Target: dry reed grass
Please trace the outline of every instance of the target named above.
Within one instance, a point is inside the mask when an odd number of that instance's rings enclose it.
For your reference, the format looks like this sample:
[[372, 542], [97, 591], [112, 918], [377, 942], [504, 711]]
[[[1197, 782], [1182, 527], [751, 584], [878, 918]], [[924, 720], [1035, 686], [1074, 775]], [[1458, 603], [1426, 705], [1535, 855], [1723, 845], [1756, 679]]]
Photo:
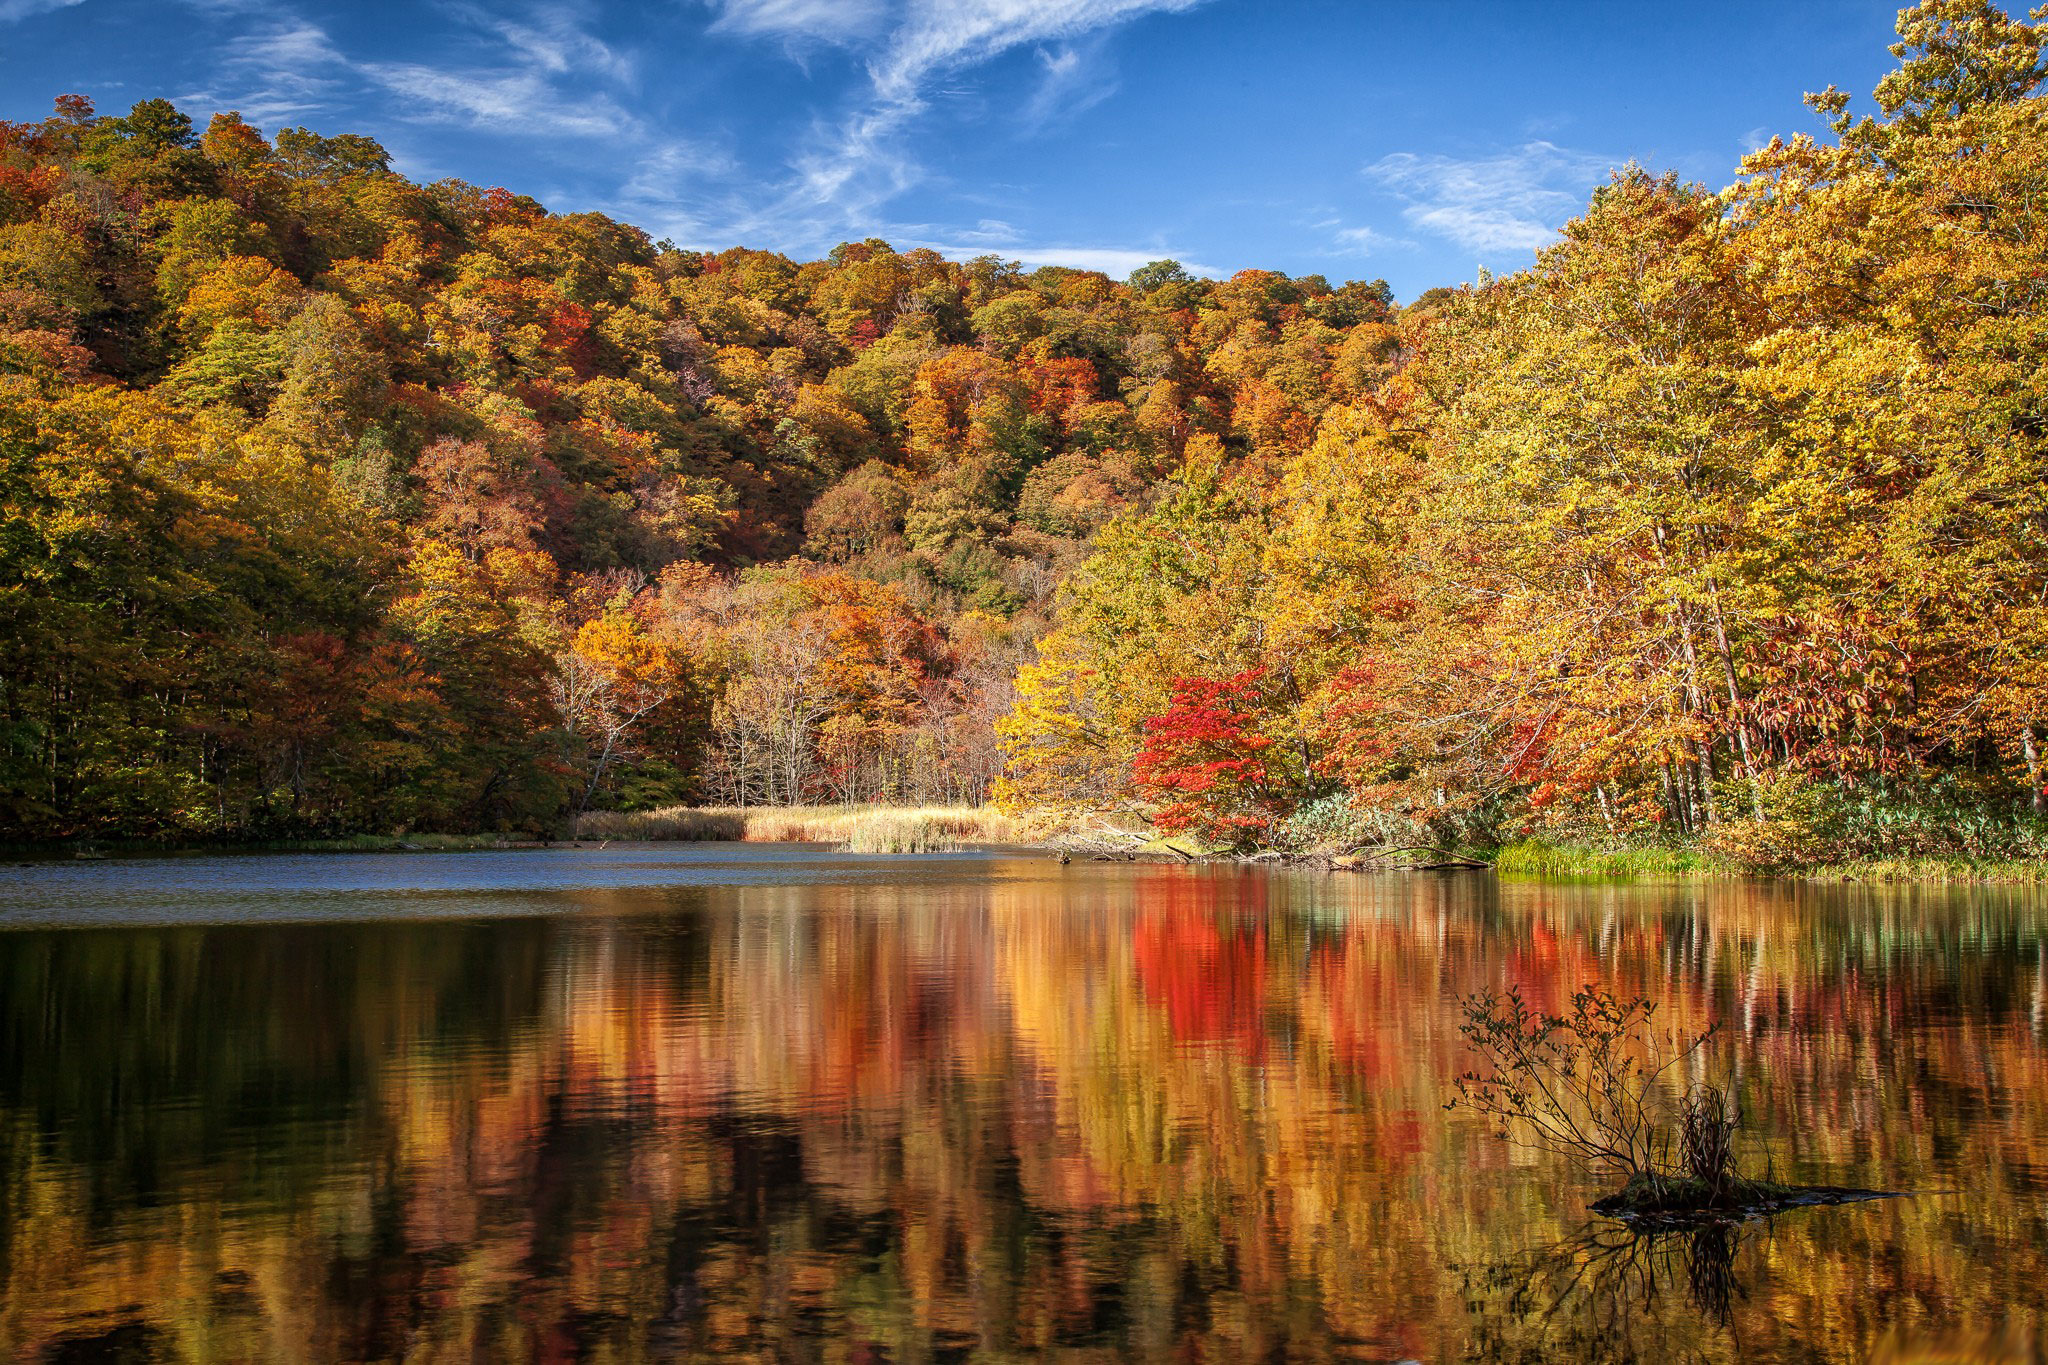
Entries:
[[574, 828], [576, 838], [615, 840], [785, 842], [833, 844], [854, 852], [909, 853], [952, 851], [974, 844], [1015, 842], [1023, 835], [1018, 823], [990, 807], [821, 806], [817, 807], [717, 808], [676, 807], [646, 812], [594, 812], [581, 817]]

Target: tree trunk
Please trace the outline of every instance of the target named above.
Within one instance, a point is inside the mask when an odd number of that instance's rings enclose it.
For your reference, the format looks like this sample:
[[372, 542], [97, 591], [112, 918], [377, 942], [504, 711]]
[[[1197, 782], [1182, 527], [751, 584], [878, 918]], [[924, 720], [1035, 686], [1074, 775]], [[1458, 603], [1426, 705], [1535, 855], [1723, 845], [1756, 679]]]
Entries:
[[1708, 588], [1716, 644], [1723, 667], [1731, 707], [1730, 728], [1737, 742], [1737, 750], [1750, 790], [1750, 802], [1754, 818], [1760, 821], [1764, 818], [1763, 804], [1742, 701], [1736, 679], [1736, 672], [1717, 585], [1709, 575]]
[[2034, 727], [2029, 723], [2021, 728], [2023, 755], [2028, 776], [2031, 809], [2037, 814], [2042, 814], [2048, 806], [2048, 792], [2044, 792], [2039, 755]]
[[[1708, 715], [1704, 691], [1700, 683], [1698, 657], [1691, 615], [1674, 592], [1670, 599], [1670, 606], [1679, 629], [1679, 637], [1684, 665], [1687, 706], [1690, 714], [1703, 717]], [[1703, 807], [1697, 813], [1696, 828], [1713, 820], [1711, 749], [1710, 745], [1695, 745]], [[1653, 528], [1653, 540], [1659, 564], [1668, 577], [1670, 571], [1665, 549], [1666, 529], [1660, 524]]]

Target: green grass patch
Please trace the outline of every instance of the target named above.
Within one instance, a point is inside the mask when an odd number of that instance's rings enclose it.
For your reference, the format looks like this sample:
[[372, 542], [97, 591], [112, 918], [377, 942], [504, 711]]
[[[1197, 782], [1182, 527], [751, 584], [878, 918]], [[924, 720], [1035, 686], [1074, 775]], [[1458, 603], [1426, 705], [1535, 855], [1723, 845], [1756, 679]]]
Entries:
[[1922, 856], [1861, 859], [1820, 865], [1794, 874], [1813, 879], [1860, 882], [2025, 885], [2048, 884], [2048, 859], [1974, 859], [1958, 856]]
[[529, 836], [498, 833], [476, 834], [416, 834], [398, 835], [358, 833], [316, 838], [219, 840], [197, 839], [81, 839], [31, 844], [0, 844], [0, 857], [17, 856], [61, 861], [85, 858], [243, 853], [327, 852], [471, 851], [533, 845]]
[[1606, 848], [1578, 845], [1565, 845], [1529, 840], [1503, 846], [1493, 854], [1494, 871], [1505, 876], [1623, 878], [1683, 877], [1732, 874], [1737, 870], [1695, 849], [1654, 846]]
[[2048, 859], [1976, 859], [1958, 855], [1868, 858], [1765, 869], [1749, 867], [1695, 848], [1656, 845], [1612, 848], [1528, 840], [1503, 846], [1491, 855], [1495, 871], [1502, 876], [1540, 878], [1696, 878], [1760, 875], [1838, 882], [2029, 885], [2048, 884]]

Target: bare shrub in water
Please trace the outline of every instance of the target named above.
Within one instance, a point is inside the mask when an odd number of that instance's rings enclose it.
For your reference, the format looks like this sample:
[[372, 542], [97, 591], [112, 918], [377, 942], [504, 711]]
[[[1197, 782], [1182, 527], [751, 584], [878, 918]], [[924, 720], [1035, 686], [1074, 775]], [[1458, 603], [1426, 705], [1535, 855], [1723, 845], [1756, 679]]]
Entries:
[[1643, 997], [1621, 1000], [1590, 984], [1574, 992], [1568, 1012], [1551, 1016], [1527, 1007], [1518, 987], [1478, 993], [1464, 1001], [1461, 1031], [1487, 1067], [1458, 1075], [1452, 1107], [1465, 1107], [1490, 1119], [1500, 1137], [1552, 1151], [1591, 1171], [1623, 1180], [1620, 1208], [1721, 1207], [1765, 1191], [1738, 1175], [1734, 1140], [1740, 1117], [1722, 1088], [1706, 1084], [1681, 1091], [1666, 1078], [1707, 1044], [1717, 1027], [1692, 1035], [1663, 1036], [1653, 1025], [1657, 1005]]
[[1591, 1170], [1628, 1178], [1660, 1168], [1668, 1115], [1659, 1089], [1663, 1076], [1705, 1043], [1712, 1030], [1667, 1049], [1650, 1026], [1657, 1006], [1643, 997], [1624, 1001], [1593, 985], [1574, 992], [1568, 1013], [1550, 1016], [1529, 1008], [1515, 985], [1502, 991], [1483, 991], [1464, 1001], [1463, 1035], [1491, 1069], [1458, 1075], [1452, 1107], [1464, 1106], [1494, 1121], [1500, 1136], [1556, 1152]]
[[1701, 1084], [1678, 1101], [1679, 1144], [1684, 1174], [1703, 1185], [1716, 1203], [1726, 1199], [1733, 1193], [1738, 1178], [1733, 1139], [1741, 1117], [1724, 1091], [1718, 1086]]

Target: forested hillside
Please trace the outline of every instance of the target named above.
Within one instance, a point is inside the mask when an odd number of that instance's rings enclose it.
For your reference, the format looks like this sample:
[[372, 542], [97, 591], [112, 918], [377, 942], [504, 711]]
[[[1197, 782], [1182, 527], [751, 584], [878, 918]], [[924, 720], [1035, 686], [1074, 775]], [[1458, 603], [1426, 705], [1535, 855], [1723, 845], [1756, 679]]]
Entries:
[[1771, 141], [1721, 194], [1631, 167], [1618, 172], [1532, 269], [1406, 311], [1393, 377], [1320, 413], [1302, 448], [1271, 462], [1189, 459], [1165, 495], [1107, 525], [1064, 591], [1058, 622], [1021, 678], [1005, 798], [1019, 804], [1137, 801], [1222, 838], [1311, 838], [1331, 828], [1390, 839], [1677, 835], [1762, 866], [1865, 853], [2040, 853], [2048, 658], [2048, 135], [2040, 99], [2043, 30], [1981, 3], [1935, 0], [1900, 15], [1899, 64], [1861, 118], [1835, 90], [1811, 99], [1834, 136]]
[[260, 131], [225, 113], [201, 131], [162, 99], [111, 117], [68, 95], [42, 123], [0, 125], [0, 823], [12, 835], [279, 836], [361, 829], [551, 829], [577, 810], [670, 802], [981, 799], [1037, 810], [1129, 809], [1228, 841], [1510, 838], [1529, 831], [1696, 838], [1753, 863], [1811, 856], [1816, 848], [2036, 851], [2048, 693], [2048, 134], [2039, 100], [2043, 30], [1980, 2], [1933, 0], [1901, 16], [1900, 62], [1866, 118], [1834, 91], [1814, 99], [1832, 133], [1771, 142], [1722, 193], [1626, 167], [1529, 271], [1393, 306], [1385, 286], [1250, 270], [1212, 282], [1160, 261], [1128, 279], [850, 242], [807, 264], [762, 251], [686, 251], [596, 214], [557, 215], [508, 190], [408, 182], [368, 137]]
[[1385, 288], [1251, 272], [1213, 284], [1164, 263], [1121, 285], [1100, 275], [853, 243], [805, 265], [762, 251], [682, 251], [596, 214], [554, 215], [506, 190], [407, 182], [370, 138], [285, 129], [269, 140], [230, 113], [200, 131], [162, 99], [110, 118], [70, 96], [41, 124], [0, 125], [0, 649], [0, 824], [16, 834], [282, 834], [364, 828], [542, 828], [591, 803], [983, 797], [1000, 761], [991, 731], [1061, 578], [1098, 526], [1146, 499], [1185, 462], [1277, 469], [1335, 403], [1363, 398], [1388, 372], [1395, 345]]

